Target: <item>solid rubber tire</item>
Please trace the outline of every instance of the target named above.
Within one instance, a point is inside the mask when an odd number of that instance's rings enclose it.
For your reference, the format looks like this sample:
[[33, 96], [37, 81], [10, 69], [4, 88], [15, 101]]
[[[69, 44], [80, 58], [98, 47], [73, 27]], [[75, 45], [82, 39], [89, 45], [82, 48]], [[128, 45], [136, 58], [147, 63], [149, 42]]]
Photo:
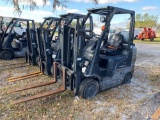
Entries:
[[84, 79], [80, 84], [79, 91], [79, 96], [85, 99], [94, 97], [99, 91], [99, 83], [95, 80], [91, 78], [86, 78], [88, 79]]

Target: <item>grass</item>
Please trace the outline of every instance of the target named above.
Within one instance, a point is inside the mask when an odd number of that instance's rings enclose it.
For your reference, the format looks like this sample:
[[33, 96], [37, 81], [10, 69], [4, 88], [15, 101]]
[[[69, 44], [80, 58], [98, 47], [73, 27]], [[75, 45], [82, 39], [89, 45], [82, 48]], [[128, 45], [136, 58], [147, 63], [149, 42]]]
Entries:
[[150, 39], [146, 39], [142, 41], [143, 40], [134, 40], [134, 43], [139, 43], [152, 44], [160, 44], [160, 38], [154, 38], [154, 41], [150, 41]]

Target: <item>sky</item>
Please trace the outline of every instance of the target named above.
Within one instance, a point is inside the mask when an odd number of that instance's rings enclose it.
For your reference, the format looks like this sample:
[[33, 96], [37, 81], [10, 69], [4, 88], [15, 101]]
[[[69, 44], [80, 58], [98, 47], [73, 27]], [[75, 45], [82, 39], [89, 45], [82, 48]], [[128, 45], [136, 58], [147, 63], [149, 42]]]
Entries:
[[[70, 2], [66, 3], [67, 7], [62, 9], [61, 7], [57, 8], [57, 10], [53, 12], [52, 9], [52, 0], [48, 0], [47, 5], [45, 6], [43, 6], [43, 4], [42, 0], [33, 0], [37, 2], [38, 8], [33, 11], [30, 11], [28, 6], [27, 8], [27, 2], [24, 2], [21, 4], [25, 5], [25, 9], [23, 10], [21, 15], [20, 17], [23, 18], [33, 19], [38, 22], [44, 21], [43, 20], [44, 17], [53, 16], [57, 17], [62, 14], [69, 13], [80, 13], [85, 14], [87, 13], [87, 9], [91, 8], [104, 7], [109, 5], [110, 6], [120, 7], [123, 8], [131, 10], [134, 10], [136, 14], [140, 13], [141, 14], [148, 13], [154, 15], [158, 15], [160, 19], [160, 0], [99, 0], [99, 4], [97, 6], [95, 3], [89, 2], [92, 0], [70, 0], [68, 1]], [[15, 17], [19, 17], [13, 13], [13, 5], [10, 3], [6, 3], [7, 0], [0, 0], [0, 16], [6, 16]], [[160, 23], [160, 20], [159, 21]]]

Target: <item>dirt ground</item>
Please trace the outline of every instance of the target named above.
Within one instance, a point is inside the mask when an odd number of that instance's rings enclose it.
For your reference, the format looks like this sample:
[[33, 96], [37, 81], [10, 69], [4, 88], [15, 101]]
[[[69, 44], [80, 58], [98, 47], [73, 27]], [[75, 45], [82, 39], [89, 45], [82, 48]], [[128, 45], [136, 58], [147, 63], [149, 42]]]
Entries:
[[[160, 96], [159, 91], [160, 93], [160, 44], [143, 44], [137, 43], [136, 45], [138, 49], [137, 53], [137, 57], [134, 75], [131, 83], [129, 84], [119, 86], [99, 93], [98, 95], [91, 99], [87, 100], [82, 99], [77, 97], [75, 98], [73, 93], [68, 90], [62, 93], [39, 99], [27, 102], [14, 105], [11, 104], [11, 101], [28, 96], [29, 96], [54, 89], [58, 87], [60, 83], [56, 83], [56, 84], [34, 89], [16, 93], [11, 93], [11, 90], [14, 90], [18, 88], [23, 88], [24, 86], [51, 80], [52, 79], [44, 75], [16, 82], [8, 82], [7, 78], [14, 76], [22, 75], [34, 71], [38, 71], [38, 68], [29, 66], [25, 67], [17, 68], [2, 70], [0, 72], [0, 120], [28, 120], [32, 119], [45, 120], [103, 120], [146, 120], [151, 119], [151, 116], [154, 112], [160, 105], [160, 98], [156, 96]], [[14, 63], [23, 62], [23, 59], [17, 59], [19, 60], [5, 61], [0, 61], [0, 69], [2, 69], [1, 65], [2, 66], [8, 63]]]

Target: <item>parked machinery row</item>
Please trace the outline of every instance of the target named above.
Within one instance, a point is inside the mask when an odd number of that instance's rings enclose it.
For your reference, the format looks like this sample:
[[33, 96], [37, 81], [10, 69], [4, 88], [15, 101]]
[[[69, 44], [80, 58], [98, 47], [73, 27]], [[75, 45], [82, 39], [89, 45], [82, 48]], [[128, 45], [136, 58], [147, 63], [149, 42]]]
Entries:
[[[90, 98], [96, 95], [100, 91], [122, 84], [131, 82], [132, 74], [133, 76], [134, 67], [136, 56], [136, 48], [133, 42], [134, 36], [135, 12], [131, 10], [110, 6], [102, 8], [88, 9], [87, 15], [75, 14], [69, 14], [61, 15], [59, 19], [54, 17], [46, 18], [51, 22], [48, 22], [47, 26], [43, 27], [42, 26], [36, 30], [29, 29], [27, 29], [27, 40], [28, 50], [26, 53], [26, 61], [30, 63], [34, 61], [39, 66], [40, 70], [39, 72], [49, 75], [52, 73], [54, 80], [46, 83], [42, 83], [29, 86], [18, 90], [14, 90], [14, 92], [18, 92], [29, 89], [43, 86], [55, 83], [57, 80], [61, 80], [62, 84], [57, 90], [53, 90], [33, 96], [17, 100], [13, 102], [14, 104], [31, 100], [47, 96], [64, 91], [68, 88], [74, 91], [75, 95], [79, 95], [83, 98]], [[129, 31], [127, 35], [122, 33], [115, 33], [111, 34], [109, 33], [112, 19], [115, 15], [121, 15], [123, 14], [128, 14], [130, 17]], [[93, 32], [93, 21], [92, 16], [99, 15], [100, 17], [100, 21], [103, 25], [100, 36]], [[22, 76], [14, 78], [13, 77], [8, 80], [12, 81], [18, 79], [25, 78], [27, 76]], [[89, 20], [89, 28], [85, 27]], [[72, 25], [73, 20], [75, 20], [76, 25]], [[29, 76], [33, 77], [32, 72], [27, 78], [29, 78]], [[50, 25], [54, 22], [54, 27]]]

